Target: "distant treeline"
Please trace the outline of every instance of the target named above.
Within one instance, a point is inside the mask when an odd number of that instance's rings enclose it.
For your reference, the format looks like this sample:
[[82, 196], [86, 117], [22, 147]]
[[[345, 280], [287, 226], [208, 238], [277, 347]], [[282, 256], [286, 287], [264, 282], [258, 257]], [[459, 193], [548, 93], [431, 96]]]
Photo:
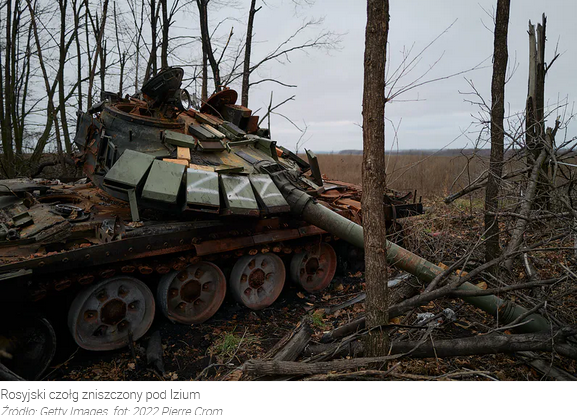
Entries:
[[[475, 152], [477, 155], [482, 157], [490, 155], [490, 149], [439, 149], [410, 149], [408, 150], [397, 150], [389, 151], [388, 149], [386, 153], [398, 155], [431, 155], [448, 156], [469, 155]], [[362, 155], [363, 151], [361, 150], [349, 149], [336, 152], [317, 151], [316, 154], [325, 154], [348, 155]]]

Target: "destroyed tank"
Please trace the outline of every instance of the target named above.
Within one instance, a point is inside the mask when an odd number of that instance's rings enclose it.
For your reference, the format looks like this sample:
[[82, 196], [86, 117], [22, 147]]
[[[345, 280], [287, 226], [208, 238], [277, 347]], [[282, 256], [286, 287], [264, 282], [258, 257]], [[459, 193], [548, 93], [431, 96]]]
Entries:
[[[76, 161], [87, 177], [71, 185], [52, 180], [0, 180], [0, 296], [2, 316], [0, 330], [0, 362], [27, 378], [34, 379], [48, 366], [56, 347], [55, 333], [47, 316], [64, 319], [64, 311], [72, 338], [83, 349], [99, 351], [118, 349], [144, 336], [158, 312], [174, 322], [190, 325], [204, 323], [217, 312], [228, 292], [239, 303], [255, 311], [269, 306], [281, 295], [287, 272], [291, 280], [312, 294], [328, 287], [337, 270], [336, 238], [346, 236], [339, 227], [361, 224], [360, 187], [322, 178], [316, 156], [307, 150], [308, 163], [273, 140], [268, 130], [259, 127], [259, 117], [243, 106], [236, 105], [237, 93], [229, 88], [215, 94], [194, 110], [188, 93], [181, 88], [184, 71], [180, 68], [167, 68], [144, 84], [140, 93], [132, 97], [106, 92], [101, 103], [78, 115], [75, 143], [77, 147]], [[422, 206], [413, 194], [386, 193], [383, 205], [391, 227], [397, 218], [422, 213]], [[344, 261], [362, 258], [362, 243], [354, 246], [339, 241]], [[309, 201], [335, 215], [326, 220], [309, 214]]]

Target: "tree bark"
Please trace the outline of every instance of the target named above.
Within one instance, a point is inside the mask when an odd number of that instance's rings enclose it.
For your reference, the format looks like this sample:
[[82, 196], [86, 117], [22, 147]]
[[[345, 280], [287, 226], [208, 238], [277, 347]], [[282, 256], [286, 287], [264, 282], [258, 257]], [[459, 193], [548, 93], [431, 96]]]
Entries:
[[[367, 23], [365, 35], [363, 108], [363, 134], [362, 195], [365, 259], [366, 267], [365, 271], [366, 291], [367, 328], [379, 327], [388, 324], [388, 272], [386, 260], [386, 228], [383, 204], [386, 176], [384, 152], [385, 140], [384, 122], [385, 108], [385, 78], [386, 48], [389, 26], [389, 0], [367, 0]], [[365, 346], [369, 356], [381, 356], [386, 354], [388, 347], [387, 334], [382, 330], [370, 330], [365, 339]]]
[[203, 46], [203, 54], [206, 54], [207, 59], [212, 69], [215, 88], [217, 92], [221, 90], [221, 81], [219, 67], [213, 52], [209, 30], [208, 25], [208, 4], [210, 0], [196, 0], [197, 5], [199, 12], [202, 44]]
[[13, 177], [15, 173], [14, 164], [13, 139], [13, 134], [11, 122], [12, 82], [12, 67], [11, 63], [13, 43], [12, 40], [12, 1], [7, 1], [6, 4], [5, 40], [4, 51], [5, 52], [3, 68], [0, 55], [0, 72], [4, 68], [3, 81], [4, 85], [0, 92], [0, 117], [3, 153], [3, 165], [4, 173], [9, 177]]
[[491, 119], [491, 151], [489, 172], [485, 200], [485, 234], [486, 238], [485, 247], [485, 260], [488, 262], [500, 256], [501, 251], [499, 241], [499, 221], [496, 213], [499, 209], [498, 199], [503, 167], [504, 149], [504, 106], [506, 73], [508, 57], [507, 39], [509, 18], [510, 0], [498, 0], [497, 7], [494, 37], [493, 72], [491, 91], [492, 96]]
[[245, 372], [251, 375], [286, 375], [290, 376], [301, 375], [309, 375], [326, 373], [330, 371], [337, 371], [350, 370], [375, 364], [384, 364], [392, 360], [402, 357], [402, 355], [387, 356], [342, 360], [326, 362], [308, 363], [270, 360], [249, 360], [244, 365]]
[[[549, 333], [522, 334], [512, 335], [484, 335], [444, 340], [436, 340], [399, 342], [391, 344], [390, 354], [401, 354], [415, 358], [446, 357], [518, 352], [523, 351], [543, 351], [548, 352], [555, 351], [564, 356], [574, 359], [576, 354], [577, 350], [563, 342], [566, 338], [576, 332], [575, 327], [568, 327], [557, 331], [553, 336]], [[355, 356], [364, 356], [364, 345], [359, 341], [348, 344], [345, 348], [333, 349], [334, 344], [309, 346], [306, 350], [306, 356], [313, 356], [323, 353], [335, 353], [335, 357], [344, 357], [354, 352]]]
[[[68, 0], [58, 0], [61, 21], [60, 32], [59, 52], [58, 89], [58, 94], [60, 113], [60, 120], [66, 153], [71, 155], [72, 151], [72, 145], [68, 125], [65, 101], [64, 69], [67, 59], [68, 48], [66, 46], [66, 41], [65, 37], [66, 33], [66, 13], [68, 5]], [[72, 32], [77, 34], [77, 30]], [[72, 33], [72, 36], [76, 37], [76, 35]]]
[[205, 49], [204, 41], [202, 47], [203, 52], [202, 69], [202, 83], [201, 98], [202, 102], [206, 102], [208, 98], [208, 58]]
[[310, 323], [310, 319], [307, 315], [295, 329], [277, 343], [273, 349], [271, 354], [273, 355], [273, 360], [282, 361], [293, 361], [297, 359], [308, 344], [313, 333]]
[[[83, 2], [78, 0], [72, 0], [73, 9], [74, 13], [74, 26], [77, 33], [75, 38], [76, 48], [77, 70], [78, 96], [77, 104], [79, 112], [83, 112], [82, 81], [82, 56], [80, 42], [80, 37], [79, 33], [81, 25], [80, 24], [80, 12], [82, 8]], [[87, 44], [86, 46], [87, 50], [89, 47]]]
[[151, 49], [149, 58], [146, 69], [144, 82], [150, 79], [152, 75], [157, 73], [157, 29], [159, 6], [157, 6], [155, 0], [150, 0], [150, 12], [151, 34]]
[[[121, 50], [120, 42], [119, 27], [118, 19], [117, 18], [116, 3], [114, 3], [114, 11], [115, 31], [116, 43], [117, 47], [117, 51], [119, 58], [119, 64], [120, 68], [119, 77], [119, 82], [118, 93], [121, 97], [123, 93], [124, 84], [124, 80], [125, 66], [127, 61], [127, 57], [126, 52]], [[137, 43], [139, 40], [137, 37]]]
[[242, 81], [241, 106], [248, 107], [249, 94], [250, 82], [250, 71], [251, 73], [250, 63], [252, 44], [253, 29], [254, 23], [254, 17], [256, 13], [260, 8], [256, 9], [256, 0], [251, 0], [251, 4], [249, 12], [247, 27], [247, 32], [245, 44], [245, 52], [243, 72]]
[[161, 55], [161, 69], [168, 68], [168, 57], [169, 35], [169, 30], [170, 24], [168, 16], [167, 4], [167, 0], [160, 0], [161, 4], [162, 20], [162, 32]]
[[[528, 220], [524, 218], [529, 217], [537, 191], [540, 167], [546, 156], [547, 150], [543, 148], [534, 163], [528, 185], [519, 212], [520, 216], [515, 223], [506, 253], [511, 253], [515, 251], [520, 247]], [[513, 263], [513, 258], [509, 258], [504, 264], [511, 271]]]
[[[102, 47], [105, 25], [107, 17], [107, 11], [109, 0], [104, 0], [100, 25], [95, 26], [94, 28], [96, 40], [96, 49], [92, 61], [92, 65], [90, 68], [87, 98], [88, 103], [87, 107], [90, 108], [92, 105], [93, 97], [92, 97], [94, 85], [94, 79], [96, 75], [96, 66], [100, 59], [101, 65], [100, 72], [104, 71], [105, 69], [102, 65], [103, 60]], [[89, 10], [87, 7], [87, 11]]]

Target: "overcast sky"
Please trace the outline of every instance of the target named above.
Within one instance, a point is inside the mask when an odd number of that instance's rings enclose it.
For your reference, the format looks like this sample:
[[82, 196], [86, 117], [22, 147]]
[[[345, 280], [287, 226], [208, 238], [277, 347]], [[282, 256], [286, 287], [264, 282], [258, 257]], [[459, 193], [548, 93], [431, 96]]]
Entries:
[[[496, 0], [440, 0], [390, 0], [390, 15], [389, 48], [391, 55], [389, 65], [392, 70], [402, 62], [403, 50], [413, 48], [413, 56], [452, 25], [423, 55], [418, 66], [399, 83], [405, 84], [421, 76], [436, 62], [434, 67], [422, 80], [451, 75], [483, 63], [484, 68], [420, 87], [399, 97], [399, 101], [387, 104], [387, 148], [412, 149], [437, 149], [447, 146], [453, 148], [471, 147], [478, 135], [479, 125], [473, 124], [478, 116], [479, 108], [465, 101], [474, 97], [464, 94], [473, 91], [467, 80], [490, 102], [491, 58], [493, 41], [492, 20]], [[284, 65], [273, 63], [258, 73], [260, 77], [273, 76], [281, 81], [299, 86], [289, 89], [266, 83], [255, 87], [251, 92], [250, 107], [264, 113], [273, 89], [275, 103], [296, 94], [296, 99], [282, 107], [280, 111], [299, 125], [308, 124], [305, 147], [318, 151], [336, 151], [362, 148], [362, 106], [364, 35], [366, 20], [366, 2], [362, 0], [316, 0], [314, 6], [296, 10], [290, 0], [278, 0], [274, 5], [272, 0], [258, 12], [255, 23], [254, 60], [280, 42], [308, 17], [324, 17], [324, 29], [342, 33], [340, 48], [329, 52], [317, 51], [293, 54], [290, 63]], [[561, 55], [552, 67], [546, 81], [546, 99], [551, 108], [560, 100], [568, 104], [569, 113], [577, 96], [574, 67], [577, 62], [576, 27], [573, 20], [577, 13], [577, 0], [512, 0], [509, 29], [509, 70], [516, 69], [505, 90], [509, 113], [514, 114], [523, 109], [527, 92], [528, 44], [527, 30], [529, 18], [534, 23], [540, 22], [542, 12], [548, 16], [546, 57], [550, 61], [557, 46]], [[272, 122], [273, 139], [293, 150], [301, 133], [278, 115]], [[394, 142], [393, 124], [398, 127], [398, 142]], [[571, 126], [566, 134], [575, 135], [576, 128]]]

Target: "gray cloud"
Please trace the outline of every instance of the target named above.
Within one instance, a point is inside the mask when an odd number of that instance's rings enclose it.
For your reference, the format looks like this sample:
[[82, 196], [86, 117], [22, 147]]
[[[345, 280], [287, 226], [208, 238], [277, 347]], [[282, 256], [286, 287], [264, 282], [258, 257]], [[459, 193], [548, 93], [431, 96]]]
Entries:
[[[491, 13], [496, 2], [487, 0], [474, 1], [456, 0], [435, 1], [425, 0], [391, 1], [391, 16], [389, 40], [390, 68], [395, 68], [402, 60], [402, 51], [412, 47], [414, 52], [421, 50], [455, 21], [450, 30], [425, 52], [415, 70], [405, 78], [405, 83], [421, 75], [436, 61], [442, 57], [425, 79], [445, 76], [473, 67], [485, 59], [487, 68], [424, 86], [409, 92], [387, 106], [387, 116], [395, 125], [401, 121], [398, 139], [399, 149], [438, 148], [448, 145], [466, 129], [479, 109], [464, 101], [469, 97], [459, 92], [471, 92], [466, 80], [471, 80], [486, 100], [490, 102], [491, 57], [493, 38], [491, 30], [492, 23]], [[296, 123], [307, 122], [307, 146], [317, 151], [335, 151], [362, 147], [362, 133], [357, 124], [361, 124], [363, 75], [364, 34], [366, 18], [366, 2], [359, 0], [318, 0], [312, 8], [302, 10], [295, 16], [293, 2], [285, 1], [274, 7], [264, 7], [257, 15], [254, 54], [255, 58], [283, 40], [305, 17], [325, 17], [324, 28], [343, 33], [341, 51], [299, 53], [292, 55], [289, 65], [271, 64], [259, 75], [273, 75], [281, 81], [298, 85], [295, 89], [282, 88], [269, 83], [254, 88], [251, 93], [251, 108], [267, 107], [272, 89], [277, 103], [295, 93], [297, 99], [282, 107], [281, 112]], [[528, 49], [527, 26], [529, 18], [535, 23], [541, 20], [541, 12], [548, 16], [547, 60], [551, 59], [558, 41], [562, 55], [552, 68], [547, 78], [546, 93], [549, 105], [553, 107], [559, 98], [567, 98], [571, 105], [577, 93], [572, 70], [576, 61], [575, 39], [577, 30], [571, 19], [577, 14], [577, 2], [566, 0], [526, 0], [512, 4], [509, 32], [510, 69], [516, 68], [506, 90], [510, 113], [522, 111], [526, 97]], [[272, 121], [273, 139], [292, 149], [301, 133], [277, 115]], [[466, 147], [476, 137], [476, 133], [469, 137], [462, 137], [451, 143], [449, 147]], [[393, 130], [387, 124], [387, 141], [392, 140]], [[570, 128], [569, 137], [574, 134]]]

